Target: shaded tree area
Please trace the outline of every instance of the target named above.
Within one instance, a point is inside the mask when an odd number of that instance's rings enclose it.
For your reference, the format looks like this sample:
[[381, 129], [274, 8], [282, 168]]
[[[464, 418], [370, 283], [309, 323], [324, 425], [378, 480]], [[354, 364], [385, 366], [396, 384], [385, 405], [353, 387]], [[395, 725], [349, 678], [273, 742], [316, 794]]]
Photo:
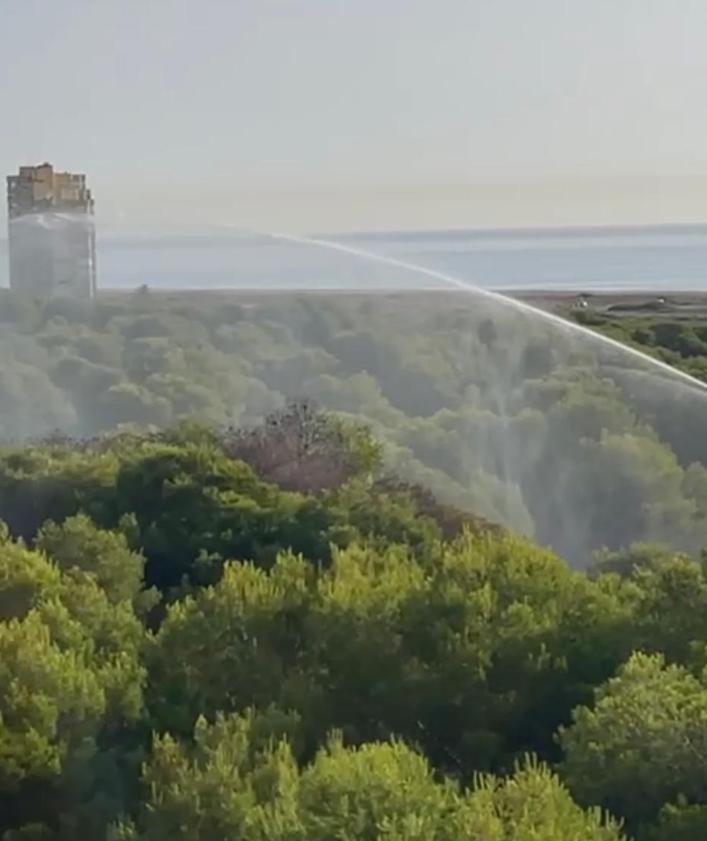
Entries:
[[[220, 446], [257, 469], [259, 477], [289, 492], [305, 494], [332, 489], [359, 468], [345, 447], [351, 421], [370, 426], [389, 470], [405, 482], [431, 489], [438, 501], [521, 532], [551, 546], [576, 567], [586, 567], [596, 549], [618, 550], [632, 542], [665, 542], [693, 554], [707, 541], [707, 452], [703, 430], [705, 396], [677, 386], [602, 342], [567, 331], [542, 317], [475, 296], [451, 294], [252, 296], [246, 300], [218, 291], [204, 296], [153, 293], [103, 294], [89, 308], [70, 301], [37, 301], [0, 289], [0, 441], [21, 442], [57, 431], [83, 439], [139, 427], [157, 430], [197, 421], [223, 431]], [[588, 313], [596, 329], [704, 379], [704, 326], [665, 317], [619, 318]], [[294, 403], [302, 413], [313, 403], [337, 414], [337, 421], [288, 417], [286, 409]], [[62, 491], [60, 475], [46, 475], [42, 495], [61, 497], [72, 511], [74, 488]], [[41, 522], [43, 505], [23, 505], [21, 532], [32, 533]], [[166, 453], [145, 464], [146, 473], [165, 467]], [[277, 425], [264, 436], [262, 421], [278, 412]], [[205, 554], [221, 554], [216, 531]], [[378, 458], [361, 443], [356, 458]], [[256, 551], [246, 541], [239, 553]]]

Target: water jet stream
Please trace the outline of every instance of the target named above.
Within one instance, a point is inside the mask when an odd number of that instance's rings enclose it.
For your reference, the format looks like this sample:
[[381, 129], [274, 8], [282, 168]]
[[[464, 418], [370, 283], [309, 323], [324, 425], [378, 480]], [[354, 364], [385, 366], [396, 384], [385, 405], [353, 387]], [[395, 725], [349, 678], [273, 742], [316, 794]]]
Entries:
[[592, 331], [576, 323], [503, 294], [477, 286], [452, 275], [411, 262], [373, 252], [344, 244], [339, 242], [293, 234], [269, 232], [257, 232], [257, 235], [280, 241], [326, 249], [423, 275], [450, 285], [468, 293], [477, 293], [500, 304], [504, 304], [528, 315], [536, 316], [565, 330], [576, 332], [584, 338], [589, 338], [626, 353], [681, 381], [704, 394], [707, 394], [707, 384], [696, 378], [619, 341]]

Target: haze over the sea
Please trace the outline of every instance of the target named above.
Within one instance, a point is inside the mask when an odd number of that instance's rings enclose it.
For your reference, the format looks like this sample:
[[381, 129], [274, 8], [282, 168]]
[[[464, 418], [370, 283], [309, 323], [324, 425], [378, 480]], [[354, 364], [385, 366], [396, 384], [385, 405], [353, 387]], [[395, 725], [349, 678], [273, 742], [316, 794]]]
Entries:
[[[645, 291], [654, 292], [707, 291], [707, 226], [511, 230], [441, 231], [340, 235], [331, 238], [361, 248], [445, 272], [485, 288], [501, 290]], [[236, 234], [204, 232], [197, 235], [99, 237], [98, 267], [99, 287], [133, 289], [145, 283], [152, 288], [189, 289], [229, 288], [242, 289], [334, 289], [445, 286], [409, 272], [391, 271], [346, 255], [327, 254], [309, 246], [281, 248], [267, 240], [251, 243]], [[0, 242], [0, 285], [7, 285], [5, 245]]]

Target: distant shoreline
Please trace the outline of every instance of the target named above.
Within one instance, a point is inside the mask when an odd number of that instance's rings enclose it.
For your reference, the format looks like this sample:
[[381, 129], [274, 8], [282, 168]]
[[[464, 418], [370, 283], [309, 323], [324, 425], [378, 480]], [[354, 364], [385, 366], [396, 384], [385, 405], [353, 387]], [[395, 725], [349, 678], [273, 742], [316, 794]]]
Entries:
[[[614, 315], [635, 315], [673, 317], [707, 318], [707, 289], [703, 292], [673, 290], [661, 292], [646, 291], [586, 292], [576, 290], [524, 289], [520, 290], [497, 290], [492, 293], [519, 300], [548, 311], [567, 311], [568, 307], [581, 306], [584, 300], [588, 308]], [[252, 304], [279, 296], [283, 298], [353, 298], [378, 297], [409, 299], [422, 296], [426, 298], [456, 297], [462, 300], [471, 294], [456, 288], [412, 289], [408, 290], [373, 289], [357, 290], [338, 289], [332, 290], [302, 289], [167, 289], [148, 289], [148, 294], [157, 298], [182, 300], [223, 298], [224, 302]], [[98, 298], [122, 297], [138, 294], [138, 290], [99, 289]]]

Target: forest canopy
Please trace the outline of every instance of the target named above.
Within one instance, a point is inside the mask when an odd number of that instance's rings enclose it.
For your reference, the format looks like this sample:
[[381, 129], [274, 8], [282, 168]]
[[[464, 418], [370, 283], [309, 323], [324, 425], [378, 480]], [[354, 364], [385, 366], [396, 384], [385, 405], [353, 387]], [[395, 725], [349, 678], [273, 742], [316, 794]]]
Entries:
[[[391, 477], [368, 430], [297, 404], [254, 429], [224, 433], [190, 423], [162, 432], [123, 432], [84, 442], [53, 439], [5, 449], [0, 458], [0, 506], [6, 521], [0, 540], [0, 818], [3, 839], [226, 841], [232, 839], [514, 839], [693, 839], [705, 830], [703, 723], [707, 589], [706, 564], [658, 546], [640, 545], [598, 559], [589, 574], [577, 572], [554, 553], [487, 521], [441, 503], [425, 490]], [[285, 441], [288, 458], [299, 458], [303, 488], [273, 482], [271, 452]], [[311, 481], [320, 476], [338, 475], [337, 483]]]
[[[451, 293], [240, 295], [212, 292], [207, 295], [155, 293], [146, 289], [133, 293], [103, 293], [94, 304], [66, 299], [37, 301], [0, 289], [0, 440], [19, 443], [57, 431], [83, 440], [132, 426], [157, 430], [195, 419], [214, 428], [248, 430], [293, 401], [309, 401], [341, 417], [364, 422], [373, 432], [391, 473], [430, 490], [441, 501], [504, 525], [552, 547], [576, 566], [586, 567], [597, 549], [618, 550], [633, 542], [663, 542], [694, 555], [707, 541], [707, 447], [703, 433], [707, 397], [645, 361], [591, 336], [485, 297]], [[620, 319], [579, 312], [595, 328], [699, 377], [703, 327], [664, 319]], [[270, 478], [288, 485], [273, 462]], [[242, 438], [240, 447], [258, 446]]]
[[[500, 364], [499, 325], [457, 307], [423, 312], [408, 301], [397, 317], [407, 330], [382, 329], [400, 302], [290, 300], [249, 303], [161, 300], [144, 292], [94, 305], [3, 298], [1, 339], [9, 360], [1, 375], [0, 520], [0, 837], [3, 841], [457, 841], [700, 841], [707, 836], [707, 562], [704, 556], [707, 496], [700, 427], [675, 438], [668, 408], [696, 421], [689, 404], [638, 401], [628, 368], [566, 357], [539, 334], [514, 349], [513, 365]], [[507, 375], [504, 404], [490, 379], [489, 364]], [[523, 470], [507, 472], [511, 455]]]

